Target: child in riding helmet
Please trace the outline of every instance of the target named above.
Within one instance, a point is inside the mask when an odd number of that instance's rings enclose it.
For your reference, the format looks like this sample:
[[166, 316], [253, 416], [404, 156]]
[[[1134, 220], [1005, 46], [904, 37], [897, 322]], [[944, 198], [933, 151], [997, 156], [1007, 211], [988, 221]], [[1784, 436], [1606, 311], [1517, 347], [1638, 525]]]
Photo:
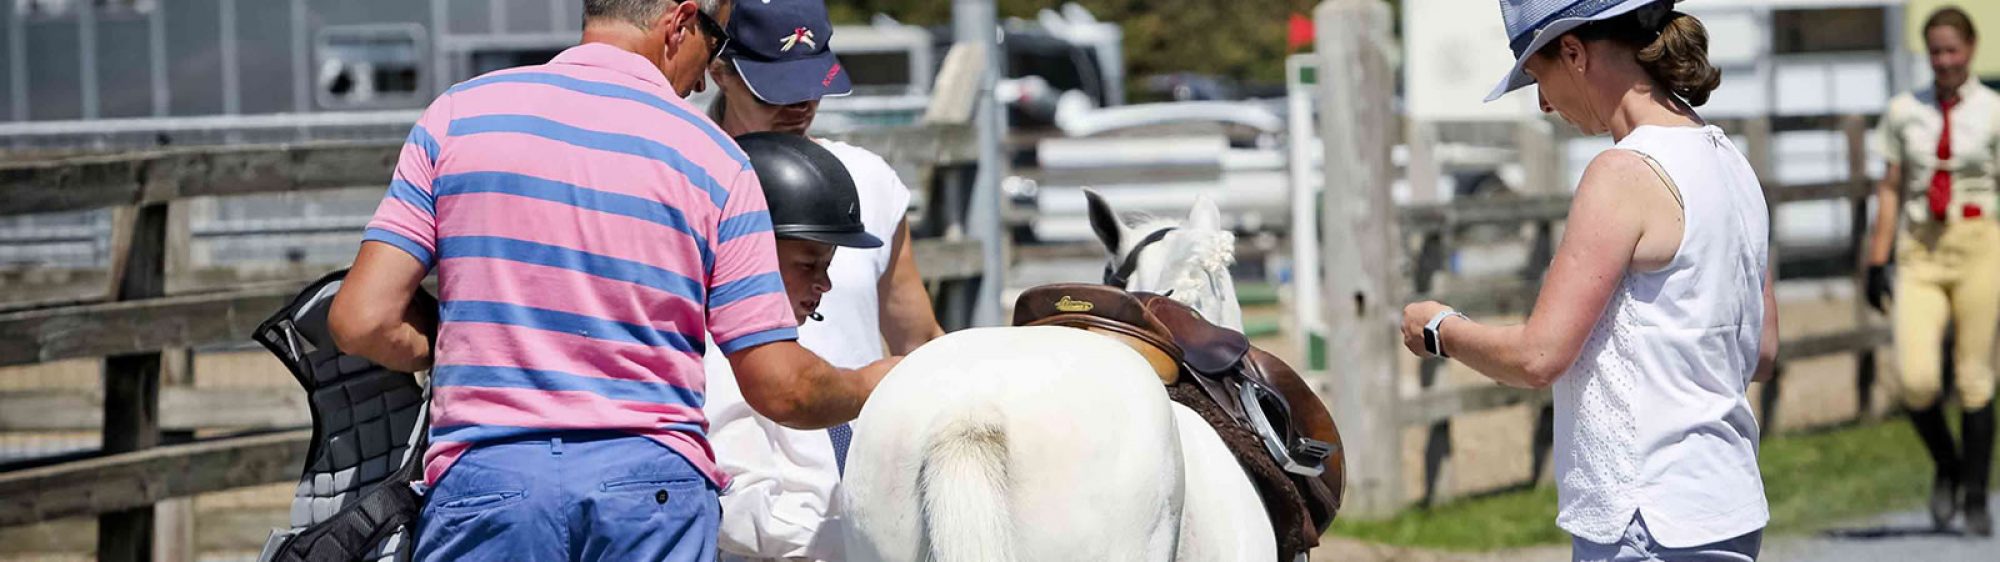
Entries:
[[[855, 183], [838, 158], [820, 144], [797, 134], [762, 132], [736, 137], [763, 186], [776, 240], [780, 273], [786, 294], [799, 323], [820, 319], [817, 309], [832, 283], [827, 271], [837, 250], [879, 248], [884, 242], [864, 229]], [[792, 430], [753, 412], [728, 374], [729, 362], [711, 352], [704, 360], [711, 380], [704, 409], [711, 423], [710, 441], [716, 445], [719, 465], [734, 478], [727, 495], [764, 497], [808, 487], [816, 498], [830, 498], [845, 462], [847, 427], [808, 431]], [[818, 544], [808, 552], [806, 542], [822, 542], [833, 533], [818, 534], [819, 523], [828, 516], [829, 506], [795, 502], [725, 501], [726, 513], [719, 542], [725, 561], [740, 556], [779, 552], [790, 558], [837, 549]], [[730, 237], [727, 225], [717, 236]]]

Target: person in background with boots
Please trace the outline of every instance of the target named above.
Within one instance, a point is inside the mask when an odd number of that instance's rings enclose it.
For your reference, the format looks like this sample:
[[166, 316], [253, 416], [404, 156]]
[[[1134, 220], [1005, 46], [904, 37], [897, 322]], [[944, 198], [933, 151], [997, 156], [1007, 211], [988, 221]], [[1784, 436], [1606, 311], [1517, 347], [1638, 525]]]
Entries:
[[[1874, 308], [1886, 312], [1885, 299], [1894, 298], [1893, 326], [1904, 406], [1936, 466], [1930, 509], [1935, 525], [1943, 530], [1962, 509], [1967, 530], [1978, 536], [1992, 535], [1987, 492], [1994, 438], [1992, 345], [2000, 319], [2000, 226], [1989, 213], [2000, 212], [2000, 195], [1996, 195], [1996, 161], [2000, 152], [2000, 95], [1969, 76], [1977, 34], [1967, 13], [1949, 5], [1931, 14], [1922, 29], [1935, 82], [1927, 87], [1895, 97], [1882, 117], [1879, 134], [1888, 169], [1877, 188], [1878, 206], [1868, 257], [1867, 299]], [[1945, 419], [1940, 349], [1948, 325], [1955, 325], [1954, 381], [1963, 416], [1963, 447], [1956, 447]], [[1893, 276], [1887, 267], [1893, 246], [1898, 266]]]

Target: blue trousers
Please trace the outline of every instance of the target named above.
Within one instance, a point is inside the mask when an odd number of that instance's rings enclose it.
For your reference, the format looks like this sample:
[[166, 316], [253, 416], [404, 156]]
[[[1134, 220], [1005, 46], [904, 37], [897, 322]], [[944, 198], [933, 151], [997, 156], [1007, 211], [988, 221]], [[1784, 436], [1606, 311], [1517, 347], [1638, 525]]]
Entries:
[[627, 561], [709, 562], [715, 559], [720, 507], [716, 490], [685, 458], [651, 439], [625, 434], [594, 432], [560, 432], [532, 438], [478, 445], [465, 452], [428, 493], [418, 522], [415, 560]]
[[1636, 515], [1617, 544], [1600, 544], [1573, 537], [1573, 562], [1754, 562], [1760, 552], [1763, 533], [1761, 530], [1716, 543], [1686, 548], [1672, 548], [1664, 546], [1655, 541], [1643, 518]]

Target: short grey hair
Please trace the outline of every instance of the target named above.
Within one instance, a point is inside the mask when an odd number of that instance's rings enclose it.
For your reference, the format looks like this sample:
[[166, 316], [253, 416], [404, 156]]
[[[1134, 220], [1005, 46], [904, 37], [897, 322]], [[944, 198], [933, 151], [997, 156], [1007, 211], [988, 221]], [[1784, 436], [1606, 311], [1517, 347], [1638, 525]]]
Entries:
[[584, 0], [585, 21], [605, 19], [617, 20], [636, 25], [642, 28], [651, 27], [668, 7], [676, 3], [670, 0]]
[[[681, 3], [673, 0], [584, 0], [585, 18], [586, 22], [597, 19], [612, 19], [629, 23], [642, 27], [649, 27], [655, 23], [666, 10]], [[699, 9], [712, 17], [719, 12], [730, 0], [696, 0]]]

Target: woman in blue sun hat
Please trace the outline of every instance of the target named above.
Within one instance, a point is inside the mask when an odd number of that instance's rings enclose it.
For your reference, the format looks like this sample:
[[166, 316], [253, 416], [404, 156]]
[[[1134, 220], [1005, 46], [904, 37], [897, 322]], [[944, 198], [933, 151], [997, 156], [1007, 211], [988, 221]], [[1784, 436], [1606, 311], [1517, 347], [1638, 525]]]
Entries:
[[1754, 561], [1769, 515], [1756, 455], [1760, 430], [1745, 394], [1750, 382], [1769, 376], [1777, 351], [1777, 313], [1771, 289], [1768, 212], [1756, 174], [1725, 134], [1695, 113], [1721, 81], [1720, 73], [1707, 62], [1707, 32], [1696, 18], [1673, 10], [1671, 0], [1500, 0], [1516, 66], [1486, 99], [1490, 100], [1537, 83], [1540, 106], [1589, 134], [1611, 134], [1617, 145], [1593, 158], [1576, 189], [1565, 232], [1530, 317], [1522, 324], [1502, 326], [1478, 323], [1436, 301], [1406, 306], [1402, 323], [1405, 344], [1414, 354], [1455, 358], [1503, 385], [1553, 389], [1556, 417], [1554, 458], [1559, 495], [1558, 526], [1573, 535], [1574, 561]]

